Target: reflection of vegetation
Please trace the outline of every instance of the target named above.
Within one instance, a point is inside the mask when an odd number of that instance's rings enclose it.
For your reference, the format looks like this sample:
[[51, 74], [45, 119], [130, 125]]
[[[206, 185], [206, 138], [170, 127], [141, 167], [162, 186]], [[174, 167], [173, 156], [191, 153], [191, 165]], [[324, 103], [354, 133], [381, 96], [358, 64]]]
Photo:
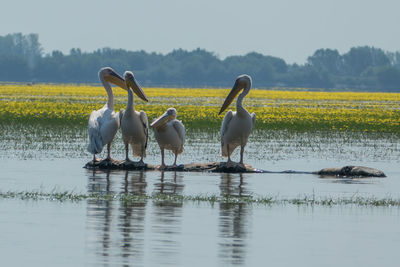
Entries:
[[87, 200], [110, 201], [119, 201], [126, 204], [131, 203], [142, 203], [147, 200], [152, 200], [155, 204], [164, 202], [180, 204], [187, 202], [215, 204], [216, 203], [221, 203], [229, 205], [247, 204], [252, 205], [319, 205], [324, 206], [347, 205], [370, 206], [391, 206], [400, 207], [400, 199], [386, 198], [381, 198], [354, 196], [349, 198], [318, 198], [312, 195], [308, 196], [306, 195], [298, 198], [286, 199], [282, 199], [267, 196], [261, 197], [257, 197], [249, 196], [245, 197], [209, 195], [195, 195], [191, 196], [164, 194], [143, 195], [127, 194], [105, 194], [101, 193], [83, 194], [78, 194], [71, 192], [52, 192], [48, 193], [36, 191], [27, 191], [15, 192], [10, 191], [6, 192], [0, 192], [0, 199], [10, 199], [31, 200], [40, 201], [38, 200], [59, 201], [82, 201]]
[[[245, 101], [246, 109], [257, 114], [256, 127], [262, 129], [284, 129], [301, 131], [318, 130], [389, 132], [396, 133], [400, 131], [399, 123], [400, 117], [398, 110], [400, 103], [400, 94], [394, 93], [337, 93], [315, 92], [252, 90]], [[72, 124], [85, 126], [89, 115], [91, 111], [100, 108], [106, 101], [106, 95], [103, 88], [90, 86], [52, 85], [39, 84], [31, 86], [21, 85], [0, 85], [0, 117], [1, 121], [46, 122], [54, 124]], [[219, 106], [229, 91], [218, 89], [200, 89], [146, 88], [146, 93], [150, 99], [150, 103], [141, 103], [135, 108], [145, 110], [150, 120], [163, 113], [165, 109], [171, 106], [176, 106], [180, 118], [186, 126], [192, 128], [219, 127], [223, 117], [218, 115]], [[126, 105], [126, 91], [115, 89], [116, 101], [116, 110]]]

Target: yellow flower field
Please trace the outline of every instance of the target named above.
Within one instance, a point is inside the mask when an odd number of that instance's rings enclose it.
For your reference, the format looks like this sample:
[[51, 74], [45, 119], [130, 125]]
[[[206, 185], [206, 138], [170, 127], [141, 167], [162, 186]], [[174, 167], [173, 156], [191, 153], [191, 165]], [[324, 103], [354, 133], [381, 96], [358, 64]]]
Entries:
[[[252, 89], [243, 102], [249, 112], [255, 112], [257, 116], [256, 127], [261, 128], [305, 130], [325, 130], [329, 129], [359, 131], [394, 132], [400, 132], [400, 93], [309, 92], [305, 91], [292, 91], [260, 90]], [[103, 87], [84, 85], [62, 85], [40, 84], [35, 85], [3, 84], [0, 88], [0, 122], [12, 121], [74, 123], [85, 125], [92, 110], [101, 108], [107, 100], [107, 95]], [[146, 112], [150, 121], [172, 106], [176, 108], [178, 113], [178, 118], [190, 127], [215, 127], [221, 123], [224, 115], [218, 115], [219, 109], [230, 89], [156, 88], [143, 88], [150, 101], [146, 103], [135, 97], [135, 108]], [[126, 106], [127, 92], [122, 89], [114, 87], [116, 111]], [[235, 105], [231, 104], [231, 109], [235, 111]]]

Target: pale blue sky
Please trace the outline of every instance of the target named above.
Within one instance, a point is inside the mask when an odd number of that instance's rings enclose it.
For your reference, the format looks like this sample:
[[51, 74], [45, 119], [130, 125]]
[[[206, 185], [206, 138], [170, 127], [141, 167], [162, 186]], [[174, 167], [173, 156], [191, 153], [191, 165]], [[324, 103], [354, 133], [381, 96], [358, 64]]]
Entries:
[[56, 49], [68, 53], [71, 48], [80, 48], [84, 51], [92, 51], [99, 48], [106, 47], [167, 53], [177, 48], [191, 50], [199, 47], [215, 53], [222, 58], [231, 55], [242, 55], [252, 51], [283, 58], [289, 63], [303, 63], [318, 48], [333, 48], [342, 53], [347, 52], [350, 47], [366, 45], [378, 47], [388, 51], [400, 51], [400, 0], [279, 0], [275, 1], [265, 0], [203, 0], [199, 1], [179, 0], [148, 0], [144, 1], [130, 0], [68, 0], [63, 1], [51, 0], [10, 0], [6, 2], [2, 0], [0, 20], [0, 35], [17, 32], [38, 34], [45, 53]]

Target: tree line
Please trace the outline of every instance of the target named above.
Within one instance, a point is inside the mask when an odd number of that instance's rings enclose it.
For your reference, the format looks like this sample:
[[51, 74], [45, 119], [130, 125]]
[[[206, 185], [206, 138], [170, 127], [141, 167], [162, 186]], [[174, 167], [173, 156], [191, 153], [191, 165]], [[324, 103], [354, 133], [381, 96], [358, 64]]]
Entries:
[[78, 48], [71, 49], [68, 55], [56, 50], [48, 54], [44, 53], [37, 34], [28, 34], [14, 33], [0, 37], [0, 81], [9, 82], [40, 82], [63, 83], [98, 83], [97, 71], [104, 66], [110, 66], [120, 73], [129, 70], [133, 71], [138, 81], [144, 86], [205, 87], [230, 87], [237, 76], [244, 73], [251, 75], [253, 79], [254, 87], [260, 88], [277, 87], [294, 87], [321, 88], [329, 90], [396, 91], [400, 91], [400, 51], [394, 52], [387, 52], [375, 47], [364, 46], [351, 48], [347, 53], [341, 54], [336, 49], [318, 49], [313, 55], [309, 56], [305, 64], [287, 64], [283, 59], [254, 52], [241, 56], [230, 56], [222, 60], [213, 53], [202, 49], [190, 51], [178, 49], [164, 55], [159, 53], [151, 53], [144, 51], [129, 51], [121, 49], [102, 48], [91, 52], [83, 52]]

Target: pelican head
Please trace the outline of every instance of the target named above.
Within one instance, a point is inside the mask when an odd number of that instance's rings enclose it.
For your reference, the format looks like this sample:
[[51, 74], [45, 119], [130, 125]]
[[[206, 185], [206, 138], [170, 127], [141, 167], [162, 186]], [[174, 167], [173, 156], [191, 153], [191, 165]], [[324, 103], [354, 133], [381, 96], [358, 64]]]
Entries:
[[143, 100], [147, 102], [148, 102], [148, 99], [141, 87], [137, 82], [132, 72], [130, 71], [125, 71], [124, 76], [127, 88], [131, 88], [135, 94]]
[[125, 80], [117, 73], [110, 67], [103, 67], [105, 68], [101, 68], [99, 72], [99, 76], [101, 80], [103, 79], [108, 82], [111, 83], [112, 83], [124, 89], [127, 89], [125, 82]]
[[234, 85], [230, 92], [226, 98], [222, 106], [218, 115], [219, 115], [232, 103], [234, 99], [238, 94], [241, 90], [246, 89], [250, 89], [252, 82], [251, 77], [248, 75], [244, 74], [237, 77]]
[[166, 112], [155, 120], [154, 120], [150, 126], [150, 127], [155, 128], [157, 128], [163, 125], [172, 120], [176, 119], [177, 115], [177, 112], [175, 108], [168, 108]]

